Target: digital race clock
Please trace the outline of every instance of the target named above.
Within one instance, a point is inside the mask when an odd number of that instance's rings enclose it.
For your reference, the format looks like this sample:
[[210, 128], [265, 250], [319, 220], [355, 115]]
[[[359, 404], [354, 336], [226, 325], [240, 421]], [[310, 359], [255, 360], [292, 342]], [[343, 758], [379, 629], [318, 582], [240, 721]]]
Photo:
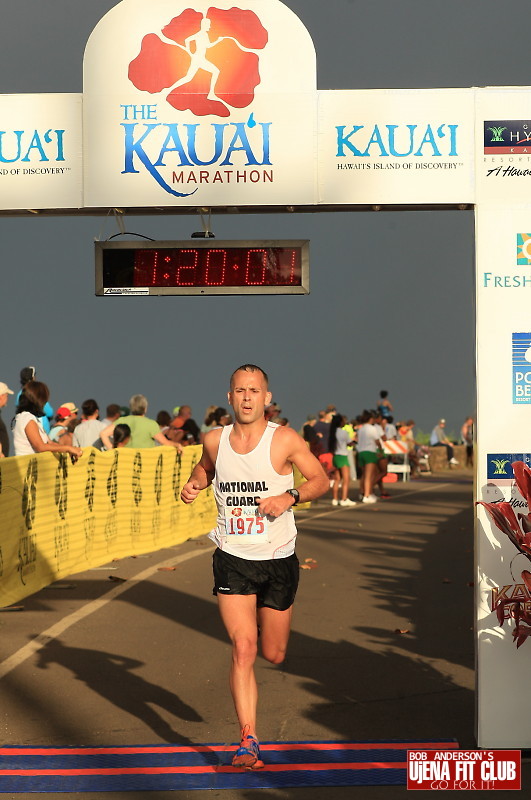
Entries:
[[280, 294], [309, 294], [309, 241], [220, 241], [192, 239], [188, 241], [128, 242], [96, 242], [96, 295], [135, 295]]

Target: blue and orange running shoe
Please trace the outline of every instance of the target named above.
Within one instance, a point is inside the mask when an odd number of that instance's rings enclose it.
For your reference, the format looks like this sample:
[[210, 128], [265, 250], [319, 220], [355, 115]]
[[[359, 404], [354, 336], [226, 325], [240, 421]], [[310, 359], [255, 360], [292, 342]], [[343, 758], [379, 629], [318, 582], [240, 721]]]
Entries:
[[248, 769], [262, 769], [264, 765], [260, 757], [260, 749], [258, 741], [255, 736], [249, 735], [250, 726], [246, 725], [242, 731], [240, 746], [233, 757], [232, 762], [233, 767]]

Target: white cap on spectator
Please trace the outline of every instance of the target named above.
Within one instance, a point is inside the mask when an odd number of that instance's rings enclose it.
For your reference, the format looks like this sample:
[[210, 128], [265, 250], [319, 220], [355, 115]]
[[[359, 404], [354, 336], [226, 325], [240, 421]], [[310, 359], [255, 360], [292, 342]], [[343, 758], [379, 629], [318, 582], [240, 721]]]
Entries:
[[5, 382], [0, 382], [0, 395], [7, 394], [13, 394], [15, 393], [11, 390], [9, 388]]

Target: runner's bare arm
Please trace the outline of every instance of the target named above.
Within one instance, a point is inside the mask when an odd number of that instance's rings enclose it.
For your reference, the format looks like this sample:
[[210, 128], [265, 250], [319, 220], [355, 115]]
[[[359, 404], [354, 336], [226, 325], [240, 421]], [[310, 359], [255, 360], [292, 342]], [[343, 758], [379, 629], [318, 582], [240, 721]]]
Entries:
[[193, 470], [188, 481], [183, 487], [181, 493], [181, 500], [185, 503], [189, 504], [193, 502], [202, 490], [206, 488], [211, 484], [215, 474], [215, 464], [220, 436], [220, 432], [216, 430], [206, 435], [203, 445], [203, 452], [200, 460]]
[[[303, 439], [292, 428], [281, 428], [274, 435], [279, 438], [275, 444], [280, 446], [279, 454], [285, 463], [293, 464], [299, 469], [305, 479], [304, 483], [297, 487], [301, 503], [316, 499], [327, 491], [329, 487], [329, 481], [319, 461], [310, 451]], [[260, 513], [265, 515], [278, 516], [294, 504], [294, 498], [287, 493], [262, 499], [259, 504]]]

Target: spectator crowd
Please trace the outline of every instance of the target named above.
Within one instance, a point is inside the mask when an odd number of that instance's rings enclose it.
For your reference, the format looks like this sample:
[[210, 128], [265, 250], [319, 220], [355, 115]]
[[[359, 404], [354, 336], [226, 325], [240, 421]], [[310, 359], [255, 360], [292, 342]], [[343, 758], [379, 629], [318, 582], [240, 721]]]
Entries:
[[[374, 409], [366, 410], [351, 420], [338, 412], [334, 404], [330, 404], [316, 415], [309, 414], [301, 433], [311, 450], [322, 463], [330, 478], [334, 505], [350, 506], [356, 504], [348, 496], [349, 480], [359, 479], [359, 500], [365, 504], [374, 504], [381, 498], [389, 498], [385, 485], [390, 461], [404, 462], [404, 455], [411, 470], [411, 477], [419, 477], [422, 467], [429, 471], [429, 446], [416, 441], [414, 431], [415, 421], [411, 419], [395, 423], [392, 406], [387, 391], [382, 390]], [[430, 446], [445, 447], [448, 467], [458, 466], [458, 462], [454, 455], [453, 444], [445, 434], [446, 421], [441, 418], [430, 435]], [[473, 442], [474, 438], [473, 419], [470, 415], [461, 428], [461, 441], [466, 447], [466, 465], [471, 466], [473, 462]], [[393, 441], [403, 443], [399, 448], [391, 446]], [[401, 454], [395, 455], [398, 450]]]
[[153, 420], [148, 415], [148, 399], [139, 393], [130, 398], [128, 407], [113, 402], [106, 406], [104, 415], [94, 398], [86, 399], [79, 407], [72, 401], [62, 402], [54, 412], [49, 402], [49, 390], [46, 384], [38, 380], [34, 367], [24, 367], [20, 373], [20, 388], [17, 394], [4, 382], [0, 382], [0, 410], [6, 406], [13, 395], [15, 403], [15, 410], [9, 427], [0, 415], [0, 457], [8, 457], [12, 451], [15, 456], [47, 451], [69, 453], [74, 460], [80, 457], [84, 448], [91, 447], [104, 450], [116, 447], [148, 448], [160, 445], [172, 446], [181, 451], [183, 447], [202, 443], [205, 433], [217, 427], [229, 424], [233, 419], [224, 407], [210, 406], [207, 410], [203, 424], [199, 425], [193, 418], [191, 406], [185, 404], [174, 408], [172, 413], [162, 409]]
[[[114, 403], [107, 404], [103, 415], [96, 400], [92, 398], [85, 400], [79, 407], [72, 400], [61, 403], [55, 412], [50, 404], [48, 387], [37, 379], [34, 367], [24, 367], [20, 373], [20, 388], [17, 394], [4, 382], [0, 381], [0, 413], [13, 394], [16, 408], [10, 425], [14, 455], [23, 455], [46, 451], [69, 453], [73, 461], [82, 456], [83, 448], [92, 447], [104, 450], [119, 447], [145, 448], [160, 445], [172, 446], [181, 451], [185, 446], [201, 444], [207, 432], [232, 423], [232, 417], [225, 407], [208, 406], [202, 425], [194, 421], [191, 405], [175, 406], [172, 411], [160, 410], [154, 419], [148, 416], [148, 401], [144, 395], [138, 394], [131, 397], [127, 407]], [[415, 440], [414, 429], [415, 423], [412, 419], [395, 423], [392, 406], [387, 391], [382, 390], [374, 409], [367, 409], [350, 421], [331, 404], [315, 415], [310, 414], [300, 432], [312, 452], [322, 464], [330, 479], [333, 505], [354, 506], [357, 502], [348, 497], [350, 481], [359, 478], [359, 500], [365, 504], [374, 504], [381, 498], [389, 497], [385, 484], [390, 459], [395, 458], [389, 441], [403, 442], [401, 449], [407, 456], [413, 478], [427, 461], [428, 448]], [[448, 466], [457, 466], [452, 444], [445, 432], [446, 420], [441, 418], [431, 433], [430, 446], [445, 448]], [[461, 429], [461, 441], [466, 447], [466, 464], [471, 466], [473, 457], [473, 417], [467, 417]], [[0, 458], [11, 454], [11, 442], [8, 427], [0, 414]], [[280, 425], [290, 425], [276, 402], [266, 408], [266, 419]]]

